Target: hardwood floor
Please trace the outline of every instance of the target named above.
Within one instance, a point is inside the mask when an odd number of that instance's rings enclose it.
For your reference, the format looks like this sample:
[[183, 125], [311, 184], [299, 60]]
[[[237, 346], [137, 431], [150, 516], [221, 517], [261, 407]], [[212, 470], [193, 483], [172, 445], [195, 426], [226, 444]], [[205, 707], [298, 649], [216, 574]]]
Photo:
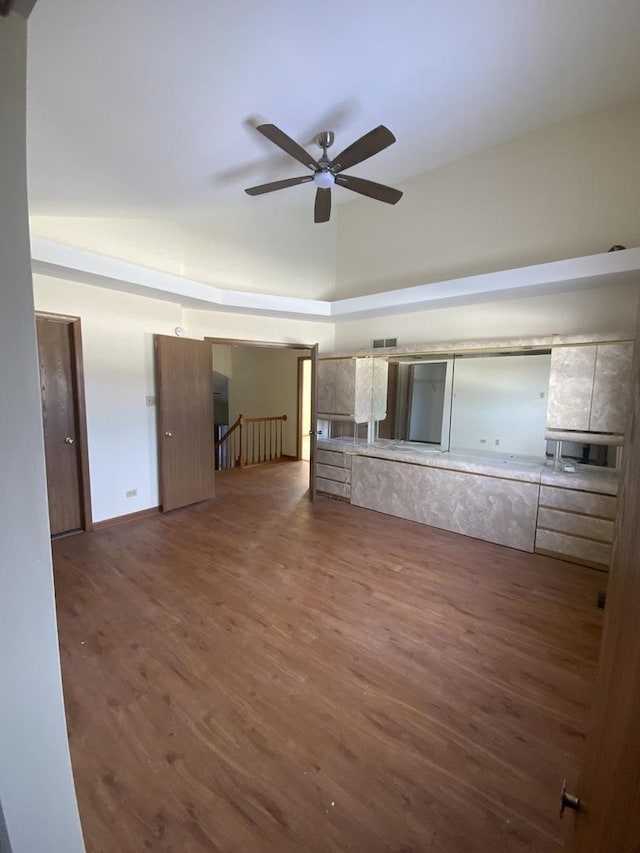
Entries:
[[218, 474], [216, 501], [53, 543], [64, 683], [74, 771], [88, 853], [139, 853], [143, 851], [272, 853], [500, 853], [560, 850], [559, 792], [563, 777], [574, 778], [582, 750], [603, 617], [594, 604], [604, 576], [592, 570], [482, 542], [325, 499], [307, 502], [305, 463], [288, 463]]

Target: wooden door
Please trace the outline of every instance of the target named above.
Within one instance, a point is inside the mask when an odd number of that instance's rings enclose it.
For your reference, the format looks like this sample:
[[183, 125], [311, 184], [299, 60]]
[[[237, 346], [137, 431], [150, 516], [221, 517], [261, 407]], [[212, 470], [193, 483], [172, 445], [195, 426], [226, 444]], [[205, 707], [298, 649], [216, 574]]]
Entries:
[[79, 318], [38, 315], [36, 319], [42, 406], [50, 528], [51, 536], [91, 528], [88, 482], [88, 466], [86, 460], [86, 434], [82, 385], [80, 327]]
[[640, 630], [638, 621], [640, 612], [640, 346], [636, 344], [627, 429], [628, 440], [625, 448], [620, 506], [612, 564], [608, 584], [605, 623], [591, 729], [587, 741], [585, 759], [577, 786], [568, 788], [582, 800], [580, 810], [571, 821], [566, 849], [570, 853], [637, 853], [640, 849]]
[[318, 395], [318, 343], [311, 348], [311, 417], [309, 459], [309, 498], [312, 502], [315, 498], [315, 464], [317, 437]]
[[212, 363], [212, 345], [203, 341], [156, 335], [155, 340], [156, 364], [156, 383], [160, 495], [163, 512], [212, 498], [214, 494], [214, 437]]

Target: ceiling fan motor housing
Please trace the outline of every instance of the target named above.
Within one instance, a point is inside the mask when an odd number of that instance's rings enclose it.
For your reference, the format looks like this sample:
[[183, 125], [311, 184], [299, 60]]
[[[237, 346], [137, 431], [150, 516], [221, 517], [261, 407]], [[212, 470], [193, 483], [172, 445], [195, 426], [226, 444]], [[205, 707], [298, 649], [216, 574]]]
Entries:
[[316, 141], [317, 145], [325, 151], [332, 146], [335, 137], [334, 132], [329, 131], [325, 131], [320, 133], [316, 137]]

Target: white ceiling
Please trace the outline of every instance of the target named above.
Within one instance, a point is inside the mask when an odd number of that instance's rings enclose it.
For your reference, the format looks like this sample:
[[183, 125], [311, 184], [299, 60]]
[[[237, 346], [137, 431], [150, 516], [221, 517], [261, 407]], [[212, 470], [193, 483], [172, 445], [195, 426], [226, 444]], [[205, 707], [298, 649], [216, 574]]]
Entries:
[[[286, 205], [312, 205], [313, 186], [305, 185], [256, 199], [241, 192], [246, 186], [305, 173], [305, 169], [272, 146], [249, 125], [258, 118], [272, 122], [306, 145], [317, 130], [336, 129], [338, 150], [381, 122], [393, 131], [399, 142], [351, 172], [394, 185], [438, 165], [563, 119], [640, 97], [640, 2], [636, 0], [357, 0], [327, 0], [319, 4], [289, 0], [39, 0], [30, 19], [28, 123], [28, 147], [31, 212], [37, 215], [198, 218], [220, 214], [231, 207], [263, 205], [265, 212]], [[355, 197], [343, 189], [335, 190], [334, 204]]]

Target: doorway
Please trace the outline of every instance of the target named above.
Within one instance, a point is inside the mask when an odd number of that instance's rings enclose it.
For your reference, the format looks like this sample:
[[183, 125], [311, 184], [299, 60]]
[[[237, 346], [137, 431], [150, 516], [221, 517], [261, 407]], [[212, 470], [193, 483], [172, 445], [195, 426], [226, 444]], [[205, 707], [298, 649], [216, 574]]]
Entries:
[[92, 529], [89, 475], [80, 318], [51, 314], [39, 313], [35, 315], [38, 351], [49, 514], [51, 536], [63, 535]]
[[[315, 379], [318, 345], [257, 341], [207, 337], [205, 341], [213, 345], [213, 374], [221, 373], [228, 378], [228, 430], [231, 434], [239, 414], [247, 421], [267, 419], [284, 415], [282, 457], [309, 461], [309, 496], [313, 500], [315, 479], [314, 474], [315, 432], [312, 427], [316, 420]], [[304, 408], [305, 435], [303, 438], [302, 413]], [[291, 378], [275, 382], [285, 375]]]
[[297, 459], [310, 462], [310, 453], [312, 421], [311, 422], [312, 370], [311, 357], [301, 355], [298, 359], [298, 428]]

